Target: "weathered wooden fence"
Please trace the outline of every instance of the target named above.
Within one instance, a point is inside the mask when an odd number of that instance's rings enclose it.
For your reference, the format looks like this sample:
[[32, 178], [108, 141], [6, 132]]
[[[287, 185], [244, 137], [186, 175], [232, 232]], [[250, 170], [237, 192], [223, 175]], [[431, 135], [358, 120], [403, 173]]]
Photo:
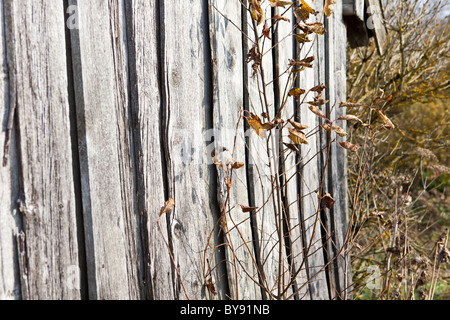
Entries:
[[[251, 32], [250, 18], [239, 1], [89, 0], [2, 0], [0, 7], [2, 41], [0, 47], [2, 69], [0, 107], [3, 165], [0, 170], [0, 298], [5, 299], [184, 299], [268, 299], [282, 296], [300, 299], [342, 299], [350, 282], [348, 261], [344, 246], [347, 207], [345, 150], [333, 144], [327, 149], [330, 139], [344, 140], [334, 134], [315, 134], [299, 152], [283, 158], [285, 170], [291, 170], [291, 187], [283, 189], [286, 233], [278, 237], [277, 219], [270, 204], [261, 211], [244, 212], [239, 205], [262, 207], [271, 188], [271, 176], [260, 173], [265, 169], [264, 157], [258, 155], [260, 137], [244, 134], [249, 125], [240, 117], [243, 108], [259, 114], [256, 82], [245, 59], [251, 46], [245, 34]], [[333, 15], [322, 20], [328, 32], [307, 45], [318, 63], [299, 74], [298, 86], [306, 89], [322, 83], [328, 86], [323, 97], [330, 101], [321, 109], [335, 120], [344, 111], [334, 106], [345, 99], [346, 30], [343, 23], [341, 2], [336, 2]], [[295, 56], [298, 45], [291, 37], [269, 52], [265, 72], [276, 80], [267, 85], [267, 94], [273, 113], [279, 106], [288, 60]], [[227, 232], [219, 232], [226, 181], [210, 157], [214, 146], [235, 150], [232, 157], [246, 166], [234, 172]], [[290, 21], [273, 30], [269, 48], [292, 30], [295, 19], [292, 15]], [[317, 207], [320, 183], [337, 201], [331, 209]], [[305, 107], [295, 114], [296, 119], [314, 128], [322, 122]], [[176, 201], [173, 209], [160, 215], [164, 202], [172, 198]], [[292, 97], [285, 109], [291, 115], [297, 106]], [[280, 12], [264, 3], [266, 17]], [[323, 11], [323, 1], [310, 3], [318, 11]], [[288, 290], [279, 293], [279, 281], [287, 284]]]

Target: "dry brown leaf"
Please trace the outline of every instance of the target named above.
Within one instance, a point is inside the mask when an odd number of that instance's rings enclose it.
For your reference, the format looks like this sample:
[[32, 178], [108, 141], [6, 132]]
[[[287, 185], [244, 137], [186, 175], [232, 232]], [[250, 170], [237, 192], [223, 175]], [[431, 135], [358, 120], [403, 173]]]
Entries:
[[322, 35], [326, 32], [326, 30], [323, 25], [323, 24], [319, 22], [314, 22], [316, 23], [306, 23], [307, 26], [310, 32], [313, 32], [317, 34]]
[[262, 33], [265, 37], [271, 40], [270, 32], [270, 28], [267, 28], [266, 24], [264, 24], [263, 28]]
[[217, 295], [217, 294], [214, 283], [212, 281], [211, 277], [209, 278], [205, 281], [205, 284], [209, 291], [215, 295]]
[[164, 206], [161, 208], [160, 213], [160, 217], [165, 213], [166, 213], [172, 210], [175, 204], [175, 200], [172, 198], [170, 198], [170, 199], [166, 201]]
[[280, 7], [285, 8], [283, 7], [291, 5], [294, 3], [292, 2], [276, 0], [268, 0], [271, 2], [271, 6], [274, 7]]
[[317, 12], [313, 9], [303, 0], [301, 0], [301, 3], [299, 7], [295, 7], [294, 10], [294, 14], [296, 18], [300, 21], [304, 21], [308, 19], [310, 15], [310, 14], [317, 15], [318, 12]]
[[323, 118], [326, 119], [327, 119], [326, 115], [319, 109], [313, 106], [309, 106], [309, 108], [312, 112], [318, 116]]
[[252, 113], [250, 113], [250, 116], [245, 117], [247, 121], [249, 124], [261, 138], [264, 138], [265, 136], [265, 131], [263, 127], [262, 123], [259, 117], [256, 115]]
[[326, 123], [321, 125], [324, 129], [331, 132], [332, 131], [336, 132], [339, 136], [343, 137], [347, 135], [347, 133], [340, 127], [335, 125], [331, 125]]
[[257, 207], [249, 207], [251, 206], [240, 205], [242, 210], [242, 212], [247, 213], [245, 212], [250, 212], [255, 210], [259, 208]]
[[293, 88], [289, 91], [288, 96], [294, 96], [297, 100], [299, 99], [301, 95], [305, 93], [305, 90], [303, 89], [297, 88]]
[[360, 147], [356, 145], [349, 142], [338, 142], [339, 145], [348, 150], [354, 152], [356, 152]]
[[311, 91], [316, 92], [321, 92], [325, 89], [329, 87], [328, 86], [322, 85], [318, 85], [313, 87], [309, 90]]
[[320, 106], [327, 103], [329, 100], [320, 99], [316, 99], [313, 101], [306, 102], [309, 104], [313, 106]]
[[383, 127], [384, 128], [388, 130], [394, 129], [395, 127], [394, 125], [389, 118], [385, 115], [383, 111], [379, 110], [376, 110], [377, 112], [383, 120], [385, 124]]
[[259, 0], [250, 0], [250, 2], [249, 9], [252, 17], [257, 23], [258, 26], [263, 20], [263, 12], [260, 6]]
[[276, 127], [277, 125], [277, 124], [270, 122], [265, 122], [267, 123], [262, 123], [262, 128], [265, 130], [270, 130]]
[[255, 44], [254, 44], [247, 54], [245, 62], [248, 63], [251, 61], [254, 61], [254, 64], [252, 66], [252, 71], [253, 69], [252, 76], [253, 78], [256, 74], [259, 66], [260, 66], [262, 58], [262, 54], [260, 53], [257, 45]]
[[290, 19], [286, 17], [280, 15], [276, 15], [274, 16], [270, 19], [278, 20], [282, 20], [288, 22], [290, 22]]
[[334, 206], [335, 202], [335, 201], [331, 195], [327, 192], [325, 192], [324, 197], [323, 195], [320, 199], [320, 203], [322, 207], [326, 207], [326, 208], [330, 209]]
[[245, 164], [241, 162], [235, 162], [232, 164], [232, 168], [234, 169], [238, 169], [244, 166]]
[[302, 124], [298, 122], [294, 121], [290, 119], [288, 121], [295, 129], [299, 130], [303, 130], [309, 128], [309, 126]]
[[334, 0], [325, 0], [324, 9], [324, 13], [328, 18], [331, 15], [334, 9], [332, 5], [336, 3], [335, 2]]
[[300, 34], [294, 34], [294, 36], [297, 42], [302, 44], [306, 42], [310, 42], [311, 40], [309, 39], [307, 34], [303, 33], [298, 33]]
[[289, 128], [288, 129], [289, 133], [289, 137], [292, 142], [299, 145], [302, 144], [308, 144], [308, 142], [306, 138], [306, 135], [301, 131], [295, 129]]
[[289, 59], [289, 66], [296, 66], [312, 68], [312, 62], [313, 62], [315, 58], [314, 56], [310, 56], [310, 57], [305, 58], [299, 61], [298, 61], [294, 59]]
[[363, 123], [363, 121], [354, 115], [348, 114], [343, 116], [342, 116], [337, 119], [338, 120], [343, 120], [356, 121], [362, 123]]
[[283, 142], [284, 145], [291, 150], [295, 152], [299, 152], [300, 151], [296, 146], [295, 144], [287, 143], [285, 143]]

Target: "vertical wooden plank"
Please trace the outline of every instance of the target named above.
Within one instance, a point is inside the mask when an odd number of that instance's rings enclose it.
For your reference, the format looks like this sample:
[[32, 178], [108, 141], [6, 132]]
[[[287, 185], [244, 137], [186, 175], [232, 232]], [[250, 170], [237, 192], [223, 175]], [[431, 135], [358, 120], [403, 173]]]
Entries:
[[75, 97], [77, 110], [79, 147], [87, 256], [89, 295], [90, 299], [134, 299], [138, 297], [137, 252], [135, 234], [136, 225], [132, 189], [132, 171], [129, 130], [126, 63], [125, 51], [126, 35], [123, 25], [123, 3], [119, 1], [72, 1], [68, 3], [75, 6], [79, 22], [79, 29], [71, 29], [72, 54], [74, 69]]
[[[0, 254], [0, 300], [13, 299], [21, 299], [20, 278], [17, 262], [17, 248], [14, 240], [16, 231], [20, 225], [20, 221], [16, 202], [19, 197], [19, 171], [18, 173], [19, 162], [16, 151], [16, 136], [14, 130], [12, 130], [9, 142], [9, 151], [8, 162], [4, 165], [0, 165]], [[0, 36], [2, 40], [0, 43], [0, 115], [1, 122], [0, 141], [1, 150], [0, 155], [0, 159], [4, 159], [5, 151], [3, 145], [7, 142], [8, 132], [8, 122], [9, 122], [11, 106], [9, 102], [9, 86], [6, 43], [4, 6], [3, 2], [0, 2]]]
[[[320, 157], [318, 154], [323, 146], [320, 139], [320, 135], [318, 132], [308, 137], [309, 145], [302, 145], [301, 152], [302, 167], [300, 184], [301, 212], [304, 234], [304, 239], [305, 255], [307, 262], [307, 271], [309, 283], [309, 290], [312, 300], [321, 300], [328, 299], [328, 287], [324, 270], [325, 264], [321, 236], [321, 222], [319, 205], [318, 200], [318, 194], [321, 182], [323, 168], [320, 167]], [[300, 53], [300, 59], [313, 55], [315, 57], [313, 69], [307, 68], [300, 73], [300, 87], [306, 90], [308, 90], [314, 86], [324, 83], [324, 71], [325, 61], [323, 36], [312, 34], [310, 37], [311, 42], [306, 42]], [[307, 104], [300, 106], [299, 117], [301, 123], [308, 125], [311, 129], [310, 133], [316, 131], [320, 122], [317, 116], [310, 111]], [[310, 6], [317, 11], [322, 11], [323, 3], [316, 2], [314, 3], [309, 2]], [[307, 22], [321, 21], [321, 17], [319, 14], [317, 17], [311, 16]], [[315, 93], [311, 92], [306, 96], [305, 101], [312, 101]]]
[[125, 1], [128, 41], [128, 71], [130, 75], [131, 107], [133, 122], [133, 129], [134, 151], [137, 168], [137, 210], [141, 218], [140, 227], [142, 242], [142, 249], [143, 287], [146, 293], [146, 298], [160, 300], [173, 299], [174, 295], [172, 275], [172, 263], [170, 259], [169, 251], [163, 239], [168, 239], [166, 222], [164, 218], [160, 219], [161, 231], [158, 227], [158, 219], [161, 208], [165, 201], [165, 194], [163, 176], [167, 175], [163, 170], [160, 139], [161, 135], [160, 127], [161, 99], [161, 94], [159, 86], [159, 75], [162, 67], [159, 63], [158, 55], [159, 9], [154, 1], [139, 0]]
[[162, 12], [161, 20], [163, 44], [161, 44], [163, 52], [162, 65], [164, 72], [164, 117], [164, 145], [168, 179], [168, 196], [175, 199], [175, 207], [168, 216], [169, 232], [176, 269], [174, 288], [175, 299], [198, 299], [224, 297], [223, 288], [217, 288], [217, 297], [206, 288], [205, 283], [209, 280], [217, 284], [221, 275], [214, 275], [214, 269], [220, 261], [215, 261], [214, 234], [214, 217], [218, 217], [219, 213], [210, 194], [211, 179], [208, 164], [210, 159], [206, 151], [207, 130], [212, 110], [212, 99], [210, 72], [211, 64], [206, 57], [206, 50], [210, 50], [207, 40], [209, 29], [207, 22], [208, 15], [206, 1], [189, 1], [176, 2], [169, 1], [160, 3]]
[[[300, 206], [298, 190], [299, 177], [298, 172], [297, 157], [297, 153], [290, 150], [280, 142], [280, 166], [281, 182], [284, 201], [283, 202], [283, 212], [286, 220], [285, 240], [289, 242], [289, 256], [287, 256], [290, 267], [290, 276], [289, 281], [293, 280], [292, 289], [287, 291], [287, 295], [293, 294], [298, 299], [309, 299], [306, 270], [303, 255], [302, 226], [300, 214]], [[280, 118], [285, 120], [290, 119], [295, 120], [295, 108], [294, 97], [287, 96], [291, 88], [295, 87], [295, 81], [294, 74], [287, 72], [289, 68], [289, 59], [295, 58], [294, 45], [294, 39], [292, 35], [294, 28], [294, 16], [290, 9], [284, 16], [290, 20], [289, 22], [280, 20], [275, 26], [273, 32], [275, 63], [275, 92], [277, 103], [277, 114], [281, 107]], [[293, 143], [286, 135], [281, 137], [281, 142], [288, 143]], [[279, 8], [275, 8], [275, 14], [282, 15], [286, 9]]]
[[[242, 71], [244, 66], [243, 61], [242, 35], [237, 26], [241, 26], [242, 10], [241, 3], [237, 1], [233, 3], [215, 0], [210, 2], [210, 13], [211, 42], [214, 73], [214, 112], [213, 116], [214, 126], [213, 134], [215, 142], [213, 146], [218, 151], [222, 146], [229, 150], [222, 153], [216, 152], [224, 164], [229, 156], [238, 162], [245, 162], [245, 150], [244, 119], [240, 119], [244, 96]], [[226, 173], [217, 166], [219, 181], [219, 202], [222, 209], [228, 200], [229, 206], [225, 207], [226, 216], [225, 241], [227, 245], [226, 254], [230, 293], [231, 299], [261, 299], [261, 293], [258, 283], [258, 275], [251, 229], [249, 213], [242, 212], [240, 205], [248, 205], [248, 188], [245, 167], [231, 171], [233, 183], [228, 197], [225, 179]]]
[[[265, 293], [269, 299], [277, 298], [280, 289], [289, 281], [288, 266], [285, 262], [285, 252], [284, 241], [278, 225], [280, 218], [278, 214], [281, 210], [281, 205], [277, 188], [274, 186], [279, 163], [278, 136], [276, 130], [267, 131], [265, 137], [258, 136], [251, 128], [248, 132], [248, 156], [249, 184], [253, 200], [253, 205], [259, 208], [254, 214], [257, 233], [256, 241], [259, 248], [259, 259], [261, 267], [262, 283]], [[253, 77], [253, 61], [247, 64], [248, 76], [244, 85], [248, 93], [248, 111], [261, 118], [263, 122], [267, 120], [261, 114], [266, 113], [269, 119], [273, 119], [275, 114], [273, 78], [273, 69], [272, 41], [264, 36], [260, 37], [265, 23], [268, 29], [272, 26], [271, 13], [271, 7], [269, 2], [265, 2], [260, 4], [265, 20], [259, 25], [253, 24], [251, 15], [247, 13], [247, 24], [243, 30], [252, 41], [248, 40], [248, 49], [251, 50], [256, 36], [253, 26], [256, 25], [260, 52], [263, 56], [261, 65], [264, 72], [264, 86], [261, 73], [258, 71]]]
[[[329, 162], [328, 179], [328, 190], [336, 201], [331, 210], [326, 213], [330, 216], [329, 226], [330, 228], [329, 233], [331, 237], [329, 252], [329, 260], [333, 260], [329, 267], [333, 278], [330, 281], [334, 287], [330, 290], [333, 299], [343, 299], [345, 296], [345, 288], [349, 285], [348, 278], [349, 265], [348, 257], [345, 257], [345, 237], [348, 225], [347, 216], [347, 189], [346, 150], [342, 148], [336, 143], [332, 143]], [[328, 64], [326, 77], [329, 88], [329, 97], [330, 119], [334, 120], [345, 114], [345, 108], [338, 108], [339, 103], [346, 100], [345, 70], [346, 66], [346, 42], [344, 41], [346, 32], [342, 17], [342, 5], [336, 4], [334, 13], [327, 19], [328, 31], [326, 39], [327, 43], [327, 54]], [[333, 132], [330, 137], [332, 140], [345, 141], [345, 137], [340, 137]], [[346, 126], [345, 120], [335, 123], [340, 126], [345, 130]]]
[[26, 299], [80, 299], [80, 285], [76, 273], [78, 266], [78, 252], [74, 187], [73, 183], [68, 100], [63, 3], [44, 1], [5, 1], [5, 9], [7, 36], [7, 51], [9, 68], [11, 105], [15, 104], [19, 136], [17, 141], [20, 154], [22, 196], [19, 205], [23, 224], [18, 239], [18, 244], [22, 297]]

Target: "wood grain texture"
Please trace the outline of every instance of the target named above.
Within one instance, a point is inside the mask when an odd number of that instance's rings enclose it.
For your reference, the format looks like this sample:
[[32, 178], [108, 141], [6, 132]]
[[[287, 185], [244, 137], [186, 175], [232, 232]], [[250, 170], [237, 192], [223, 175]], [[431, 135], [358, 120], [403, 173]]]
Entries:
[[[330, 219], [329, 230], [331, 238], [329, 254], [332, 255], [328, 258], [334, 260], [330, 267], [333, 272], [334, 278], [334, 289], [331, 290], [333, 299], [342, 299], [347, 298], [346, 293], [351, 280], [348, 276], [349, 266], [349, 260], [346, 250], [346, 235], [348, 227], [347, 172], [347, 151], [336, 143], [332, 143], [330, 157], [330, 167], [328, 181], [328, 188], [333, 197], [336, 201], [330, 212]], [[328, 48], [328, 56], [327, 82], [329, 85], [329, 105], [332, 109], [330, 113], [333, 120], [345, 115], [346, 109], [337, 107], [340, 102], [346, 101], [346, 78], [345, 74], [346, 70], [346, 42], [341, 39], [345, 39], [345, 28], [342, 16], [342, 7], [337, 5], [333, 14], [327, 20], [329, 32], [327, 36]], [[330, 139], [338, 141], [345, 141], [346, 137], [341, 137], [333, 133]], [[346, 131], [346, 125], [345, 121], [340, 121], [336, 123]]]
[[[16, 146], [16, 137], [15, 132], [13, 129], [10, 139], [9, 160], [6, 166], [0, 166], [0, 267], [0, 300], [13, 299], [21, 299], [20, 277], [18, 266], [15, 262], [17, 259], [17, 247], [15, 241], [15, 235], [20, 225], [20, 219], [17, 208], [18, 208], [16, 201], [19, 199], [19, 161], [17, 157]], [[0, 118], [1, 122], [0, 141], [0, 146], [6, 141], [8, 134], [8, 125], [11, 107], [9, 101], [9, 82], [6, 49], [6, 44], [3, 40], [0, 44]], [[1, 19], [0, 28], [0, 36], [5, 39], [4, 5], [0, 2], [0, 15]], [[3, 158], [5, 150], [3, 148], [0, 154], [0, 158]]]
[[[328, 299], [328, 286], [325, 273], [325, 266], [324, 255], [322, 249], [322, 224], [318, 199], [319, 192], [322, 181], [323, 166], [321, 168], [320, 155], [323, 145], [320, 138], [320, 132], [317, 132], [317, 127], [320, 123], [320, 118], [309, 110], [307, 103], [300, 107], [299, 113], [299, 118], [300, 122], [310, 127], [310, 131], [306, 131], [311, 134], [308, 145], [302, 145], [301, 150], [301, 166], [302, 166], [300, 186], [301, 207], [301, 219], [303, 224], [305, 255], [307, 261], [306, 265], [309, 283], [309, 291], [312, 300], [321, 300]], [[299, 59], [309, 56], [315, 56], [313, 69], [307, 68], [300, 73], [300, 87], [307, 90], [316, 85], [325, 84], [324, 73], [325, 50], [323, 35], [317, 35], [310, 35], [311, 42], [307, 42], [301, 49]], [[311, 4], [316, 11], [322, 12], [323, 8], [323, 3], [317, 3]], [[310, 17], [309, 22], [319, 21], [323, 22], [323, 15], [320, 14], [316, 17]], [[316, 93], [311, 92], [305, 97], [305, 102], [312, 101]], [[324, 105], [317, 108], [324, 110]]]
[[80, 28], [71, 30], [71, 35], [79, 145], [81, 179], [85, 228], [89, 290], [89, 298], [94, 299], [136, 299], [139, 294], [138, 285], [136, 229], [136, 219], [132, 191], [132, 170], [129, 131], [128, 105], [125, 46], [126, 36], [123, 20], [124, 9], [121, 2], [113, 1], [105, 5], [105, 1], [68, 1], [72, 5], [76, 5]]
[[[161, 23], [163, 27], [162, 43], [163, 57], [161, 62], [164, 73], [164, 97], [163, 112], [164, 145], [168, 186], [168, 197], [175, 199], [175, 207], [168, 217], [168, 231], [176, 269], [173, 286], [175, 299], [184, 299], [188, 297], [192, 299], [212, 299], [224, 296], [225, 292], [217, 283], [223, 275], [211, 273], [217, 264], [214, 240], [215, 217], [219, 216], [219, 208], [213, 204], [217, 191], [209, 188], [212, 182], [210, 170], [216, 170], [208, 165], [211, 161], [206, 152], [207, 129], [210, 125], [212, 106], [212, 92], [207, 90], [212, 87], [210, 70], [212, 62], [207, 58], [209, 26], [206, 24], [208, 15], [206, 3], [202, 1], [192, 2], [161, 2], [162, 12]], [[206, 288], [205, 283], [211, 277], [211, 282], [216, 283], [217, 297]]]
[[[282, 212], [281, 207], [281, 189], [277, 190], [275, 181], [279, 166], [279, 151], [278, 147], [279, 137], [275, 129], [265, 131], [264, 137], [258, 135], [255, 130], [249, 129], [248, 134], [248, 158], [249, 184], [253, 205], [259, 208], [254, 213], [254, 224], [256, 231], [255, 245], [259, 248], [258, 258], [260, 263], [260, 270], [262, 285], [264, 293], [268, 299], [275, 299], [289, 281], [289, 268], [285, 258], [285, 247], [282, 230], [279, 226], [282, 219], [278, 214]], [[247, 74], [244, 85], [248, 95], [248, 111], [253, 113], [266, 122], [261, 113], [266, 113], [269, 119], [273, 119], [275, 114], [274, 75], [272, 41], [265, 36], [261, 36], [264, 24], [269, 28], [273, 22], [270, 3], [266, 2], [260, 4], [265, 20], [259, 25], [252, 22], [252, 18], [248, 12], [244, 31], [252, 41], [247, 39], [248, 51], [252, 48], [256, 35], [253, 29], [256, 25], [259, 44], [259, 49], [262, 56], [262, 73], [260, 69], [253, 76], [253, 61], [247, 64]]]
[[137, 170], [136, 178], [137, 184], [137, 210], [140, 218], [139, 229], [142, 241], [142, 275], [143, 279], [141, 286], [145, 293], [145, 298], [152, 299], [173, 299], [175, 293], [172, 287], [172, 264], [167, 246], [163, 239], [168, 239], [166, 221], [165, 217], [160, 219], [161, 231], [157, 223], [161, 208], [165, 202], [164, 177], [167, 173], [163, 170], [160, 137], [161, 94], [159, 83], [160, 68], [158, 56], [159, 9], [154, 1], [134, 0], [126, 2], [126, 13], [128, 48], [128, 69], [130, 80], [131, 108], [134, 148], [134, 154]]
[[[289, 281], [293, 280], [292, 289], [286, 291], [286, 296], [293, 294], [296, 299], [309, 299], [306, 270], [304, 260], [304, 249], [302, 237], [302, 226], [300, 212], [300, 199], [298, 191], [299, 177], [299, 166], [297, 162], [298, 153], [292, 151], [281, 143], [292, 143], [285, 130], [285, 134], [280, 137], [281, 140], [279, 144], [280, 152], [280, 185], [282, 185], [283, 203], [283, 212], [285, 223], [283, 234], [287, 246], [288, 244], [286, 262], [289, 266]], [[275, 83], [276, 108], [277, 113], [281, 110], [280, 117], [285, 120], [290, 119], [295, 120], [295, 113], [296, 105], [293, 97], [287, 96], [291, 88], [295, 87], [295, 78], [293, 73], [287, 72], [289, 68], [289, 59], [295, 58], [295, 50], [296, 42], [292, 35], [294, 28], [294, 22], [295, 18], [291, 10], [283, 15], [291, 21], [279, 21], [275, 26], [273, 31], [275, 63]], [[279, 8], [275, 8], [275, 14], [282, 15], [286, 9]]]
[[[262, 36], [263, 26], [272, 27], [272, 15], [284, 13], [285, 9], [271, 7], [269, 1], [262, 2], [264, 20], [257, 28], [263, 61], [265, 87], [261, 86], [261, 75], [252, 76], [252, 62], [244, 62], [252, 45], [254, 23], [240, 1], [206, 0], [196, 1], [96, 0], [36, 1], [0, 1], [0, 34], [6, 38], [0, 45], [0, 117], [1, 121], [0, 146], [8, 139], [9, 110], [17, 106], [7, 165], [0, 168], [0, 299], [7, 299], [199, 299], [336, 299], [349, 298], [345, 291], [351, 282], [350, 262], [344, 254], [347, 220], [346, 151], [333, 142], [329, 154], [326, 146], [332, 141], [346, 139], [326, 132], [315, 133], [323, 120], [310, 111], [307, 103], [301, 104], [286, 96], [291, 86], [307, 89], [322, 83], [328, 86], [323, 96], [330, 103], [320, 107], [332, 120], [344, 114], [345, 109], [333, 107], [345, 99], [346, 30], [342, 20], [343, 3], [337, 2], [332, 17], [323, 17], [323, 1], [306, 1], [321, 13], [307, 22], [322, 21], [328, 29], [325, 35], [310, 34], [310, 42], [301, 47], [289, 34], [297, 22], [289, 10], [290, 23], [282, 20], [269, 33], [272, 39]], [[292, 142], [275, 128], [266, 132], [266, 138], [260, 138], [241, 115], [244, 109], [257, 115], [265, 122], [264, 113], [272, 120], [283, 104], [281, 118], [285, 120], [294, 114], [295, 120], [307, 125], [308, 144], [300, 145], [297, 155], [282, 144]], [[246, 165], [233, 171], [230, 194], [223, 170], [212, 163], [211, 152], [214, 148], [224, 164], [230, 157]], [[295, 84], [287, 71], [289, 59], [315, 56], [314, 67], [301, 71]], [[319, 191], [330, 193], [336, 201], [332, 209], [319, 208]], [[78, 26], [66, 24], [64, 9], [68, 5]], [[175, 203], [173, 209], [161, 215], [161, 208], [172, 197]], [[257, 206], [257, 210], [243, 212], [240, 205]], [[311, 101], [316, 93], [310, 93], [303, 101]]]
[[366, 9], [369, 16], [367, 23], [367, 27], [374, 32], [375, 36], [375, 41], [379, 54], [383, 55], [385, 50], [387, 33], [385, 26], [383, 22], [382, 8], [380, 0], [367, 0], [366, 5], [367, 5]]
[[79, 278], [71, 272], [79, 267], [74, 188], [73, 183], [69, 115], [69, 105], [67, 95], [68, 86], [65, 51], [64, 13], [62, 2], [34, 1], [5, 1], [6, 34], [9, 76], [10, 103], [16, 105], [18, 132], [17, 142], [19, 151], [21, 194], [19, 208], [22, 220], [22, 228], [17, 237], [22, 299], [80, 299]]
[[[217, 155], [224, 164], [231, 157], [238, 162], [245, 163], [245, 150], [244, 119], [240, 117], [243, 106], [244, 91], [242, 74], [243, 64], [242, 34], [237, 27], [241, 22], [242, 7], [239, 2], [210, 1], [211, 50], [214, 72], [214, 109], [213, 113], [214, 131], [214, 144], [210, 145], [217, 150]], [[245, 167], [226, 172], [217, 166], [218, 174], [218, 195], [222, 218], [225, 212], [226, 225], [224, 237], [227, 244], [226, 256], [228, 261], [227, 267], [231, 299], [261, 299], [258, 283], [258, 275], [250, 222], [250, 213], [244, 213], [239, 205], [249, 205], [248, 196], [248, 187]], [[225, 177], [232, 177], [233, 184], [228, 195]], [[228, 149], [222, 153], [218, 152], [222, 146]], [[228, 206], [224, 207], [228, 201]]]

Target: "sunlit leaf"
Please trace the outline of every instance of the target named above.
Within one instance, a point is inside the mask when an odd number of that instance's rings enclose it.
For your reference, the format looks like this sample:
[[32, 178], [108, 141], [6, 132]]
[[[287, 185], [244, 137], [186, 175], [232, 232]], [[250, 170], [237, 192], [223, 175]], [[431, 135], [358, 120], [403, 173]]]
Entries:
[[274, 16], [270, 19], [278, 20], [282, 20], [288, 22], [290, 22], [290, 19], [286, 17], [280, 15], [276, 15]]
[[307, 23], [306, 25], [308, 26], [309, 30], [317, 34], [322, 35], [326, 32], [326, 31], [322, 23], [318, 22], [314, 23]]
[[347, 134], [341, 127], [333, 125], [327, 124], [326, 123], [321, 125], [324, 129], [331, 132], [332, 131], [336, 132], [339, 136], [343, 137], [347, 135]]
[[290, 119], [288, 121], [295, 129], [299, 130], [303, 130], [309, 128], [309, 126], [302, 124], [298, 122], [294, 121]]
[[395, 126], [391, 121], [384, 113], [384, 112], [380, 110], [376, 110], [377, 112], [383, 120], [385, 124], [383, 127], [384, 128], [388, 130], [394, 129], [395, 127]]
[[288, 92], [288, 96], [293, 96], [298, 100], [301, 95], [305, 93], [305, 90], [300, 88], [293, 88]]
[[294, 36], [297, 42], [302, 44], [308, 42], [312, 41], [309, 39], [307, 34], [303, 33], [297, 33], [299, 34], [294, 34]]
[[271, 6], [274, 7], [280, 7], [285, 8], [283, 7], [291, 5], [294, 3], [292, 2], [285, 1], [273, 0], [268, 0], [271, 2]]
[[263, 12], [260, 6], [259, 0], [250, 0], [250, 2], [249, 9], [252, 17], [257, 23], [258, 26], [263, 20]]
[[161, 208], [160, 212], [160, 216], [164, 215], [163, 214], [168, 212], [172, 210], [175, 204], [175, 200], [172, 198], [170, 198], [170, 199], [166, 201], [163, 207]]
[[277, 124], [275, 123], [269, 122], [265, 122], [267, 123], [262, 123], [261, 125], [264, 130], [269, 130], [275, 128]]
[[289, 59], [289, 65], [292, 66], [296, 66], [312, 68], [312, 62], [313, 62], [315, 58], [314, 56], [310, 56], [310, 57], [305, 58], [299, 61], [298, 61], [294, 59]]
[[253, 211], [259, 208], [257, 207], [253, 207], [242, 205], [240, 205], [242, 210], [244, 213]]
[[325, 89], [329, 87], [328, 86], [322, 85], [318, 85], [313, 87], [309, 90], [311, 91], [316, 92], [321, 92]]
[[306, 135], [301, 131], [294, 129], [288, 128], [289, 132], [289, 137], [292, 142], [296, 144], [308, 144], [308, 142], [306, 138]]
[[252, 113], [250, 113], [250, 116], [246, 117], [247, 122], [260, 137], [263, 138], [265, 137], [265, 131], [262, 126], [262, 123], [259, 117], [256, 115]]
[[232, 164], [232, 168], [234, 169], [238, 169], [244, 166], [244, 163], [240, 162], [235, 162]]
[[338, 142], [339, 145], [348, 150], [354, 152], [356, 152], [360, 147], [349, 142]]
[[309, 106], [309, 108], [312, 112], [318, 116], [323, 118], [326, 119], [327, 119], [326, 115], [319, 109], [313, 106]]
[[319, 12], [317, 12], [313, 9], [303, 0], [301, 0], [301, 3], [299, 7], [295, 7], [294, 10], [294, 14], [296, 18], [300, 21], [304, 21], [308, 19], [311, 13], [312, 14], [316, 15]]
[[345, 120], [354, 121], [362, 123], [364, 122], [356, 116], [354, 115], [348, 114], [343, 116], [342, 116], [337, 119], [338, 120]]
[[320, 106], [327, 103], [328, 101], [329, 100], [320, 99], [316, 99], [313, 101], [306, 102], [309, 104], [313, 106]]
[[328, 18], [331, 15], [334, 9], [332, 5], [336, 3], [335, 2], [334, 0], [325, 0], [324, 9], [324, 13]]

